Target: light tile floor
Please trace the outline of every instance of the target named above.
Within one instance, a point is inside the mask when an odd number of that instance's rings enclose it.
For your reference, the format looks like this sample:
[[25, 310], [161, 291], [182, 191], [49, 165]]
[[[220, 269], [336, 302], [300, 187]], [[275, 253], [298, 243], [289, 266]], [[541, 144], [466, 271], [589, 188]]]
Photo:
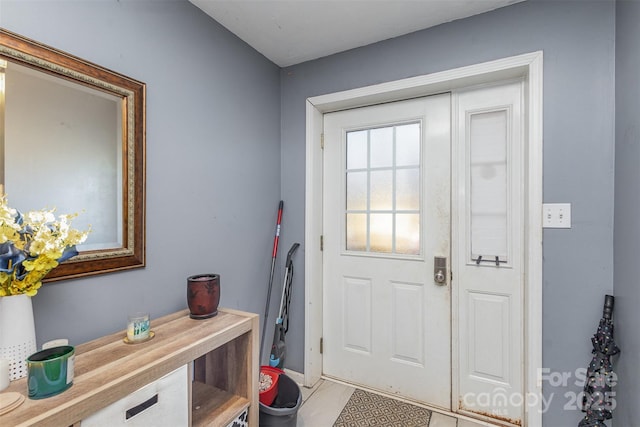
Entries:
[[[324, 379], [321, 380], [312, 388], [301, 387], [303, 401], [297, 415], [297, 427], [331, 427], [348, 401], [355, 388], [346, 384]], [[482, 422], [474, 422], [470, 420], [462, 418], [458, 418], [433, 411], [430, 423], [428, 427], [483, 427], [492, 425]]]

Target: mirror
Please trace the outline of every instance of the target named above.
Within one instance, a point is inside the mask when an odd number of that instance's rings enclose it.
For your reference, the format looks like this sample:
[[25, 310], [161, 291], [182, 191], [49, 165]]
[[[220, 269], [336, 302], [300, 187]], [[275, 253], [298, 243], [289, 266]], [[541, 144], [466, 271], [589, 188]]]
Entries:
[[80, 213], [73, 221], [73, 228], [86, 229], [91, 226], [92, 231], [85, 243], [78, 247], [79, 255], [63, 263], [51, 272], [45, 280], [51, 281], [140, 267], [145, 264], [145, 84], [0, 28], [0, 180], [11, 206], [24, 212], [55, 207], [58, 213]]

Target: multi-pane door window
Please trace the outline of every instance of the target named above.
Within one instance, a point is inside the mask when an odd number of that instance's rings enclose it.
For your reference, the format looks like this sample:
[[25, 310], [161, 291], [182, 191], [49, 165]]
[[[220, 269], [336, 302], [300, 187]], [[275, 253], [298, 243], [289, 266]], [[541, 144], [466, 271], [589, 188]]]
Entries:
[[379, 253], [419, 255], [421, 246], [420, 234], [421, 220], [420, 178], [421, 174], [421, 122], [414, 122], [346, 132], [346, 247], [347, 251]]

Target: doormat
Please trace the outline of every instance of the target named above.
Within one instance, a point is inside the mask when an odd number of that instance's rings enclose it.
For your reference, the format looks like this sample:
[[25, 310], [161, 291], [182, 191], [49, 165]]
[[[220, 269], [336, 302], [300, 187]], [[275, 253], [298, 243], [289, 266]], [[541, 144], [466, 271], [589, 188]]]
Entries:
[[431, 411], [414, 405], [358, 389], [356, 389], [352, 395], [336, 421], [334, 427], [362, 427], [366, 426], [395, 427], [424, 427], [428, 426], [431, 415]]

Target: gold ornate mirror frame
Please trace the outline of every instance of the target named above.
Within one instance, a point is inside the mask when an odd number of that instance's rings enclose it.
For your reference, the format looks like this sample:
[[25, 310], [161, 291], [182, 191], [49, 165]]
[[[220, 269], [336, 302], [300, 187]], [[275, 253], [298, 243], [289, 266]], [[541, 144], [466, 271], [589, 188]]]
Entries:
[[104, 68], [74, 56], [0, 28], [0, 59], [34, 69], [111, 95], [120, 100], [122, 115], [122, 177], [121, 247], [82, 251], [75, 257], [61, 264], [46, 277], [45, 281], [53, 281], [141, 267], [145, 266], [145, 168], [146, 84]]

